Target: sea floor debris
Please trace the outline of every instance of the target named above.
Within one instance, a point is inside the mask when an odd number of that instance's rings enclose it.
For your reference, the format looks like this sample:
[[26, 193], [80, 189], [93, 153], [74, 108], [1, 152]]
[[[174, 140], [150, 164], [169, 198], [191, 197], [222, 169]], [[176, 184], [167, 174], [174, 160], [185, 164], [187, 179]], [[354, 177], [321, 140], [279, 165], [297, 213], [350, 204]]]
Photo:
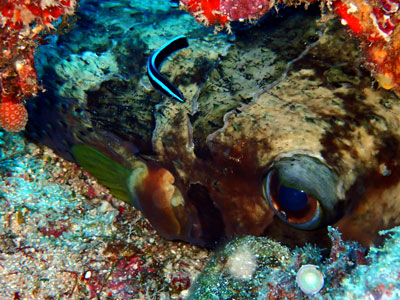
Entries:
[[[400, 285], [398, 281], [400, 274], [400, 265], [399, 247], [400, 227], [382, 233], [390, 236], [382, 247], [366, 249], [354, 242], [346, 242], [342, 240], [339, 232], [335, 228], [329, 227], [329, 233], [332, 243], [331, 250], [321, 249], [310, 245], [300, 248], [290, 249], [272, 240], [262, 237], [244, 236], [235, 238], [212, 257], [191, 288], [189, 299], [294, 299], [398, 299], [400, 295]], [[312, 269], [314, 276], [308, 276], [304, 268]]]
[[0, 207], [0, 299], [175, 299], [182, 298], [196, 275], [199, 273], [208, 256], [207, 250], [178, 242], [170, 242], [159, 237], [144, 218], [139, 213], [108, 194], [107, 190], [99, 185], [86, 173], [73, 164], [60, 158], [47, 148], [41, 148], [28, 141], [20, 134], [14, 134], [0, 131]]

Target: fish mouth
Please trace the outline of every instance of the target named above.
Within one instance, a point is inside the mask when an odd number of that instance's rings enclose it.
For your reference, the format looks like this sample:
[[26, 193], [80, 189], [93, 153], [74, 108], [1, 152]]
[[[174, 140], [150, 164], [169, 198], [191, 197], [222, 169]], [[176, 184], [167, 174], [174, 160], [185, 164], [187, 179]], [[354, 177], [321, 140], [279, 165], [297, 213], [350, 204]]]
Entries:
[[320, 159], [308, 155], [298, 154], [288, 157], [281, 157], [272, 164], [265, 177], [263, 183], [263, 195], [272, 210], [279, 219], [293, 228], [301, 230], [315, 230], [334, 223], [343, 216], [343, 203], [339, 195], [340, 180], [333, 170], [332, 170]]
[[[175, 184], [175, 177], [167, 169], [158, 167], [148, 163], [142, 165], [141, 169], [136, 168], [132, 173], [128, 185], [130, 188], [130, 193], [135, 200], [136, 206], [150, 222], [154, 228], [164, 237], [170, 239], [182, 239], [187, 235], [186, 230], [183, 225], [187, 223], [183, 220], [181, 211], [184, 207], [185, 202], [182, 193]], [[137, 170], [137, 174], [133, 173]]]
[[209, 192], [204, 186], [199, 183], [191, 183], [187, 191], [182, 192], [174, 175], [168, 169], [156, 167], [148, 163], [139, 176], [132, 177], [131, 185], [137, 200], [137, 208], [142, 212], [159, 234], [168, 239], [175, 240], [180, 240], [208, 248], [212, 248], [225, 239], [225, 229], [222, 215], [210, 197]]

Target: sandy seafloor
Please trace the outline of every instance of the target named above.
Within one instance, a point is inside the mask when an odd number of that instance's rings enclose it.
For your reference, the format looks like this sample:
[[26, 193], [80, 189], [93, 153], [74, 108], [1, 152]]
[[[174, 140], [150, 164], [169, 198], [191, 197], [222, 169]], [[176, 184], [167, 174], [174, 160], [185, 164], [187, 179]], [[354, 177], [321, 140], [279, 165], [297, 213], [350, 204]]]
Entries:
[[158, 236], [148, 223], [138, 212], [108, 194], [106, 189], [100, 186], [86, 173], [73, 164], [53, 154], [51, 150], [36, 145], [26, 140], [22, 135], [0, 132], [1, 153], [0, 211], [0, 299], [88, 299], [94, 297], [98, 299], [125, 299], [160, 299], [178, 298], [182, 288], [179, 283], [171, 282], [177, 278], [185, 281], [192, 280], [200, 271], [207, 260], [209, 251], [183, 243], [167, 241]]
[[[0, 300], [17, 299], [181, 299], [189, 297], [189, 286], [196, 287], [191, 299], [400, 299], [399, 275], [400, 265], [399, 229], [394, 229], [392, 236], [383, 247], [371, 249], [368, 257], [364, 256], [364, 249], [353, 243], [344, 244], [333, 230], [331, 234], [335, 247], [324, 252], [325, 258], [320, 255], [320, 250], [311, 246], [293, 251], [270, 240], [248, 237], [235, 241], [213, 259], [197, 283], [192, 285], [213, 254], [211, 251], [180, 242], [166, 241], [157, 234], [139, 212], [113, 197], [86, 172], [55, 154], [48, 148], [35, 144], [23, 134], [0, 132]], [[58, 58], [58, 76], [66, 79], [58, 88], [61, 95], [78, 98], [85, 96], [85, 91], [97, 87], [101, 81], [113, 77], [118, 71], [129, 75], [129, 70], [121, 68], [121, 63], [114, 60], [110, 50], [98, 55], [105, 46], [113, 48], [112, 42], [100, 34], [97, 40], [92, 36], [86, 40], [98, 50], [89, 51], [86, 45], [55, 49], [53, 43], [37, 58], [39, 74], [43, 74], [42, 66], [54, 64]], [[149, 40], [154, 50], [162, 44], [170, 33], [181, 34], [191, 28], [203, 35], [203, 29], [188, 15], [178, 11], [168, 18], [170, 1], [154, 1], [143, 3], [136, 1], [103, 1], [102, 12], [111, 12], [108, 16], [104, 15], [102, 21], [118, 43], [134, 29]], [[296, 283], [296, 271], [303, 264], [318, 264], [325, 278], [325, 285], [319, 294], [308, 296], [301, 291]], [[81, 1], [80, 19], [91, 16], [96, 6], [90, 1]], [[84, 74], [86, 80], [80, 80], [82, 61], [94, 69]], [[206, 40], [218, 39], [210, 29]], [[221, 47], [231, 38], [223, 35]], [[60, 59], [69, 54], [68, 64]]]

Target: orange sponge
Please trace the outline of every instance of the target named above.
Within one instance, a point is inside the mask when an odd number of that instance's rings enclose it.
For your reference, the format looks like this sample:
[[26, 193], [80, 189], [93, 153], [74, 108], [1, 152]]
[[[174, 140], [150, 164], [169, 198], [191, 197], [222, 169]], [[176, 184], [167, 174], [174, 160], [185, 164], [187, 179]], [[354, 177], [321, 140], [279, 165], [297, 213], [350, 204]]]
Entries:
[[23, 104], [19, 103], [11, 102], [4, 102], [0, 104], [0, 127], [4, 128], [7, 132], [17, 132], [23, 130], [28, 120], [28, 113], [26, 109]]

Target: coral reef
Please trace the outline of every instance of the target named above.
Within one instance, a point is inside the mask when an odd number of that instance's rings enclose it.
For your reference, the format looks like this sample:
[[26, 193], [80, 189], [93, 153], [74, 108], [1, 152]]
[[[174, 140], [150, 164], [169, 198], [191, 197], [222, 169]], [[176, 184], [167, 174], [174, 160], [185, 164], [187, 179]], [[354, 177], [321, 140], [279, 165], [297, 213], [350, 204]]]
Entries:
[[255, 0], [251, 1], [243, 0], [189, 0], [183, 0], [179, 2], [183, 9], [187, 10], [195, 16], [198, 21], [208, 26], [219, 24], [222, 25], [226, 25], [231, 21], [235, 21], [254, 20], [260, 18], [272, 8], [274, 4], [274, 1], [266, 0]]
[[10, 132], [22, 130], [25, 126], [28, 120], [27, 111], [24, 105], [20, 103], [16, 103], [12, 101], [8, 101], [3, 99], [3, 100], [0, 104], [0, 127], [1, 127]]
[[341, 17], [343, 25], [347, 25], [356, 36], [360, 38], [363, 49], [368, 58], [369, 66], [380, 85], [386, 89], [393, 89], [400, 96], [400, 44], [398, 41], [400, 37], [400, 29], [399, 31], [400, 18], [399, 1], [393, 0], [371, 1], [364, 1], [352, 0], [342, 1], [340, 0], [331, 2], [335, 12]]
[[[370, 249], [368, 255], [366, 250], [356, 243], [343, 241], [336, 229], [329, 228], [332, 245], [329, 255], [326, 251], [309, 245], [292, 251], [285, 247], [271, 240], [246, 236], [236, 238], [213, 256], [191, 288], [188, 299], [266, 299], [270, 300], [279, 299], [352, 299], [398, 299], [400, 292], [400, 285], [397, 279], [400, 275], [399, 266], [400, 259], [398, 250], [400, 233], [400, 227], [380, 233], [385, 235], [390, 234], [382, 247]], [[299, 281], [308, 279], [302, 273], [306, 267], [316, 270], [321, 286], [309, 293]]]
[[0, 22], [2, 29], [0, 34], [0, 38], [2, 42], [0, 48], [0, 82], [1, 88], [0, 111], [0, 126], [8, 131], [21, 131], [25, 126], [27, 122], [27, 112], [24, 106], [21, 102], [25, 99], [36, 95], [39, 89], [36, 71], [34, 63], [34, 54], [37, 46], [45, 39], [48, 34], [57, 32], [53, 24], [63, 17], [62, 23], [59, 28], [65, 27], [68, 23], [66, 16], [73, 14], [76, 4], [76, 0], [52, 0], [48, 1], [32, 0], [6, 0], [0, 2]]
[[[400, 103], [393, 93], [377, 87], [371, 78], [356, 42], [338, 21], [320, 13], [318, 5], [303, 9], [283, 9], [254, 26], [232, 28], [233, 36], [198, 25], [185, 11], [171, 10], [169, 1], [116, 0], [112, 1], [81, 0], [75, 29], [64, 35], [49, 37], [36, 53], [39, 78], [47, 90], [28, 102], [29, 119], [26, 131], [38, 146], [17, 133], [0, 133], [0, 299], [11, 299], [221, 299], [225, 298], [246, 299], [322, 299], [399, 298], [399, 228], [389, 229], [382, 237], [377, 231], [399, 225], [400, 152], [399, 121]], [[178, 103], [153, 89], [146, 75], [146, 61], [150, 54], [177, 35], [186, 35], [190, 46], [171, 56], [159, 70], [184, 94], [185, 102]], [[285, 199], [278, 195], [281, 186], [306, 191], [313, 205], [309, 213], [293, 213]], [[299, 271], [312, 264], [323, 275], [324, 285], [318, 292], [303, 285], [307, 278]], [[234, 236], [245, 234], [264, 235], [269, 237], [240, 236], [218, 251], [201, 274], [211, 251], [180, 242], [164, 240], [157, 232], [165, 237], [217, 248]], [[366, 248], [348, 239], [360, 240]], [[334, 228], [326, 228], [325, 223], [334, 223]], [[233, 2], [219, 1], [233, 8]], [[249, 1], [235, 1], [241, 5]], [[99, 181], [88, 174], [88, 169]], [[87, 170], [79, 169], [77, 162]]]

